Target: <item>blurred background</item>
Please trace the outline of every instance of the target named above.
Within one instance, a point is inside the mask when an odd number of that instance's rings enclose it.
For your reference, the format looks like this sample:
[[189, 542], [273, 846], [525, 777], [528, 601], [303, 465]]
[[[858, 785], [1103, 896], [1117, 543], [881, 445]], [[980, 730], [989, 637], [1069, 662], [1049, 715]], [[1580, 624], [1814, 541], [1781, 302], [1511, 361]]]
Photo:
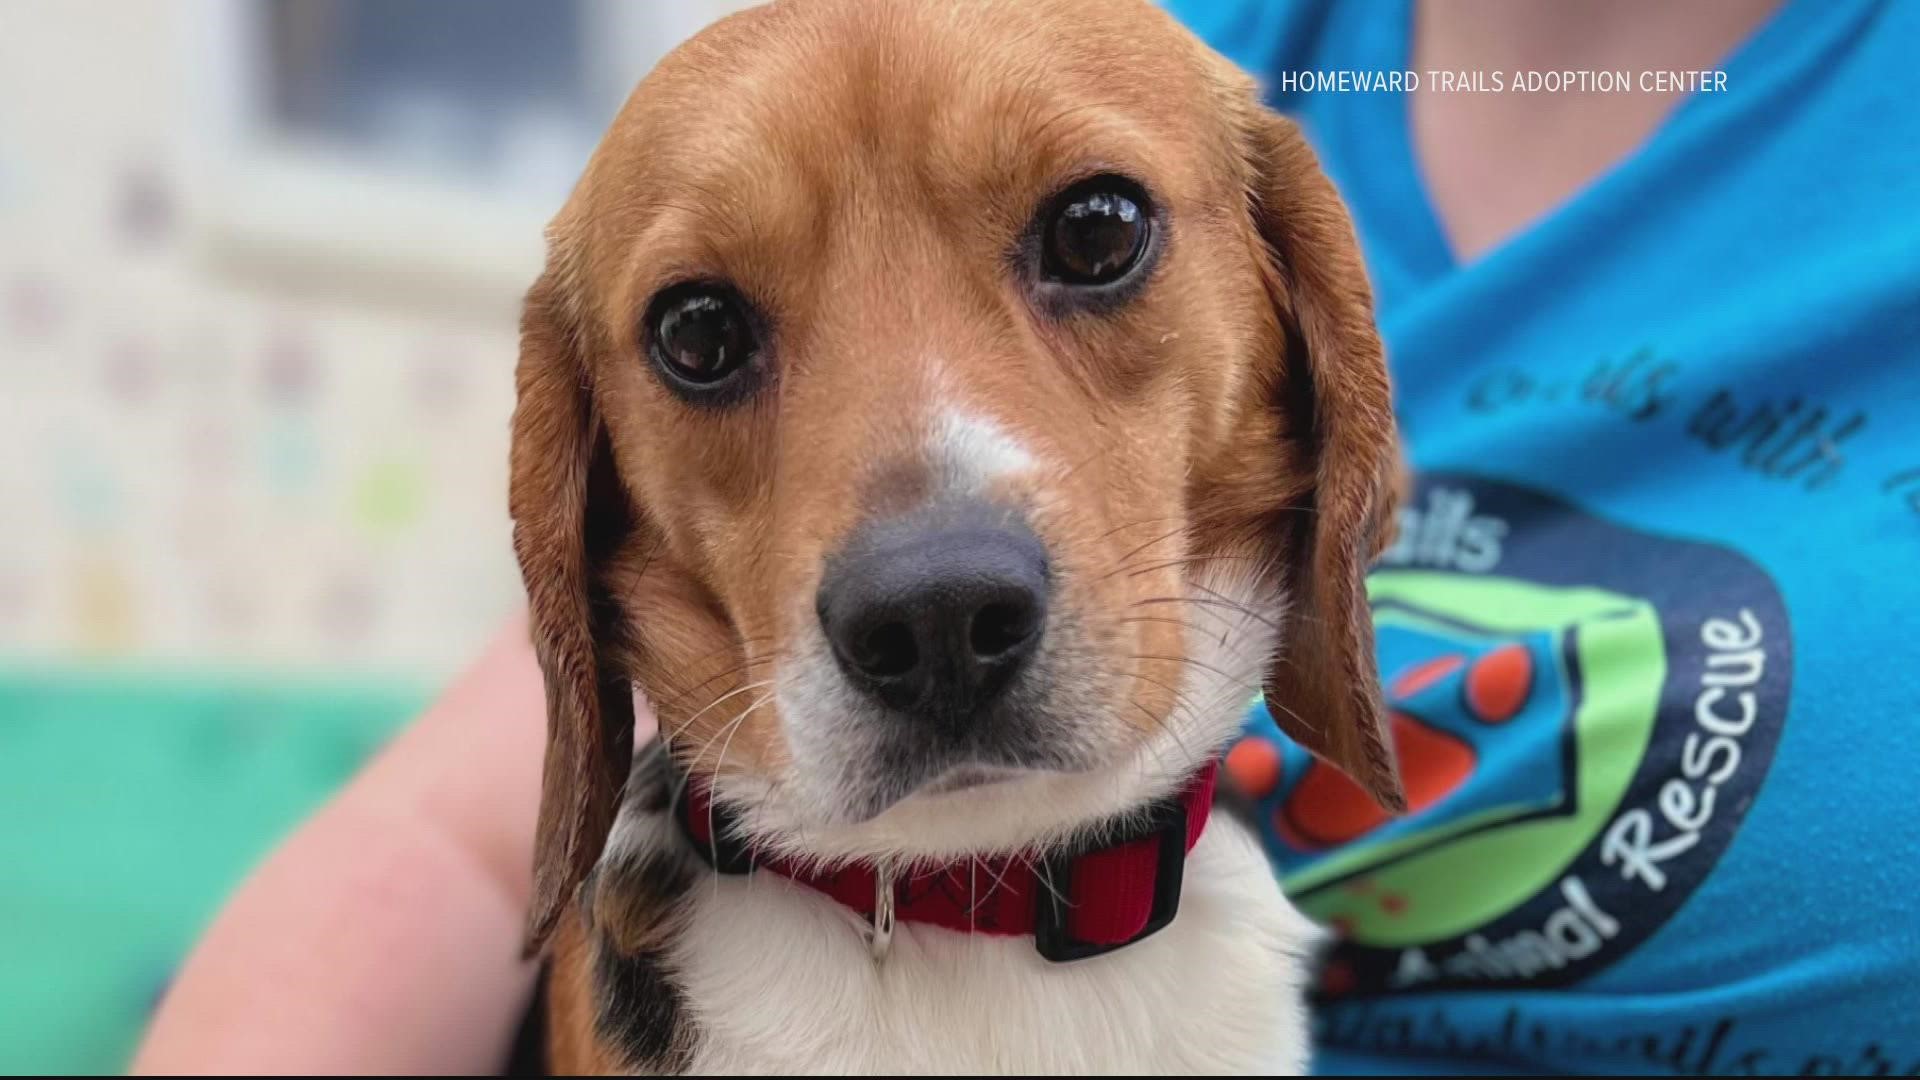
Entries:
[[0, 1073], [121, 1069], [151, 1005], [220, 898], [259, 855], [431, 695], [520, 601], [505, 512], [505, 461], [518, 298], [540, 268], [541, 232], [625, 94], [662, 53], [740, 0], [0, 0]]

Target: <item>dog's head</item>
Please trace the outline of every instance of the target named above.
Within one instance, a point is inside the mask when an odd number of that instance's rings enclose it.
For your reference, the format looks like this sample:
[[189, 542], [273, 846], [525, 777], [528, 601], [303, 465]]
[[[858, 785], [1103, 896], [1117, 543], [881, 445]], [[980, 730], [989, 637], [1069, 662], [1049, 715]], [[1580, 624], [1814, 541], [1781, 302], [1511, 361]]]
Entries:
[[632, 686], [644, 690], [682, 767], [704, 774], [763, 841], [823, 856], [947, 856], [1027, 846], [1168, 791], [1218, 750], [1261, 685], [1281, 725], [1393, 808], [1403, 801], [1383, 723], [1362, 572], [1390, 531], [1398, 457], [1381, 349], [1348, 216], [1294, 125], [1260, 108], [1252, 84], [1146, 2], [801, 0], [722, 21], [668, 57], [629, 99], [550, 232], [550, 263], [526, 302], [512, 453], [512, 517], [549, 696], [550, 736], [538, 840], [533, 937], [542, 937], [603, 846], [632, 747]]

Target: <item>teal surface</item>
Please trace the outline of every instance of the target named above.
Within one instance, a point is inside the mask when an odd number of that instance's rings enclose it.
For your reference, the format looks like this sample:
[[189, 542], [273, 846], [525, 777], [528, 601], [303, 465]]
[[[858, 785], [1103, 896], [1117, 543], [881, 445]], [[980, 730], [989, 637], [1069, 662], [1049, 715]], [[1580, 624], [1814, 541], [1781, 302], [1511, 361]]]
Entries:
[[155, 1001], [193, 940], [248, 869], [425, 702], [426, 691], [418, 686], [275, 683], [264, 679], [191, 679], [168, 673], [0, 670], [0, 1073], [112, 1072], [122, 1070]]

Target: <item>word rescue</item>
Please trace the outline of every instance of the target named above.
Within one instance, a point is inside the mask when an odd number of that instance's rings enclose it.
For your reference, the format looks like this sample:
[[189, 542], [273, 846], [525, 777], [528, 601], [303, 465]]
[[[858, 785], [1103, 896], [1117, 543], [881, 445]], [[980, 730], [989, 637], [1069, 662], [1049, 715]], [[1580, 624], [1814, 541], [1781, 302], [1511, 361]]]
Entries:
[[1727, 73], [1717, 70], [1668, 70], [1582, 69], [1578, 70], [1457, 70], [1329, 70], [1288, 71], [1279, 74], [1268, 89], [1275, 93], [1414, 93], [1424, 88], [1437, 93], [1695, 93], [1726, 92]]
[[1691, 851], [1715, 817], [1719, 789], [1740, 769], [1744, 761], [1743, 740], [1759, 718], [1762, 705], [1755, 688], [1764, 676], [1768, 656], [1763, 625], [1750, 610], [1743, 608], [1731, 617], [1709, 617], [1700, 627], [1700, 639], [1707, 649], [1704, 668], [1693, 685], [1693, 724], [1686, 732], [1676, 772], [1659, 788], [1652, 807], [1634, 807], [1617, 816], [1606, 831], [1602, 849], [1602, 862], [1616, 869], [1624, 880], [1638, 882], [1655, 893], [1665, 889], [1670, 878], [1667, 864]]
[[[1763, 677], [1769, 656], [1766, 628], [1752, 611], [1742, 608], [1723, 616], [1707, 617], [1698, 628], [1706, 653], [1689, 686], [1692, 715], [1671, 774], [1643, 805], [1629, 806], [1611, 820], [1600, 841], [1601, 870], [1656, 893], [1661, 892], [1719, 811], [1718, 790], [1740, 770], [1745, 760], [1742, 740], [1759, 720], [1762, 701], [1755, 689]], [[1589, 879], [1576, 870], [1558, 881], [1558, 901], [1534, 923], [1500, 938], [1474, 932], [1456, 949], [1430, 951], [1420, 947], [1404, 948], [1388, 984], [1395, 989], [1411, 989], [1442, 979], [1476, 981], [1529, 980], [1561, 970], [1593, 955], [1622, 934], [1622, 924], [1589, 889]]]

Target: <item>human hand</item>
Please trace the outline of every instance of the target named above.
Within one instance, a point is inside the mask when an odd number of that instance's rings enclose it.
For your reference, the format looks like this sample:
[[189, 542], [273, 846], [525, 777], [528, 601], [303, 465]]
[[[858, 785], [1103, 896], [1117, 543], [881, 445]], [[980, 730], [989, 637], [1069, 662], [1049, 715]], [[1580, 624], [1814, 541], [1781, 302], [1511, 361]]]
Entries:
[[522, 616], [503, 629], [475, 665], [252, 873], [212, 924], [163, 1000], [131, 1068], [135, 1073], [485, 1073], [500, 1070], [529, 997], [536, 968], [520, 958], [544, 740], [545, 694]]

